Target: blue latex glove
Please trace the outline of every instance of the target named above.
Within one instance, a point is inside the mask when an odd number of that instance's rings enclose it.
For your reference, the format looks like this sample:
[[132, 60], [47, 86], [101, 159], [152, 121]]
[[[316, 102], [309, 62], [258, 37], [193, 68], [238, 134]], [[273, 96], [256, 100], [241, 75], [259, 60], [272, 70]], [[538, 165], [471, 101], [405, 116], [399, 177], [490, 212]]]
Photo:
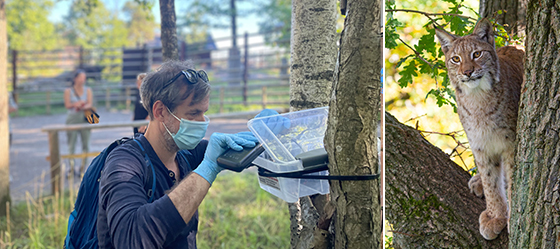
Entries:
[[[286, 129], [290, 128], [291, 124], [290, 125], [290, 120], [284, 117], [280, 116], [274, 116], [276, 117], [271, 117], [267, 119], [264, 121], [265, 123], [274, 134], [277, 134]], [[262, 111], [257, 115], [254, 117], [257, 118], [271, 116], [277, 115], [280, 114], [276, 111], [271, 109], [265, 109]]]
[[252, 132], [248, 131], [243, 131], [245, 132], [240, 132], [236, 134], [235, 135], [242, 138], [256, 143], [259, 142], [257, 138], [256, 138]]
[[201, 163], [193, 172], [198, 174], [201, 176], [211, 184], [212, 184], [219, 172], [221, 172], [224, 168], [218, 166], [217, 162], [217, 158], [230, 148], [237, 151], [241, 151], [243, 147], [247, 147], [251, 148], [255, 146], [255, 142], [246, 139], [239, 136], [235, 134], [213, 133], [210, 138], [205, 154], [203, 161]]

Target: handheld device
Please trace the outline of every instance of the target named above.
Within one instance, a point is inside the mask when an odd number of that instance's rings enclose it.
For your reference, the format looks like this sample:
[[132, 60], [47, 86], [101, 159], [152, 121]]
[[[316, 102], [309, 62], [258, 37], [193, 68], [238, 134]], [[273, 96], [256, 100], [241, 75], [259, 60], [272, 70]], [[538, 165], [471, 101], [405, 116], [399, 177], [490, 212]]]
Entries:
[[223, 154], [217, 158], [217, 162], [219, 166], [236, 172], [240, 172], [251, 165], [252, 163], [265, 149], [259, 142], [255, 147], [251, 148], [245, 148], [241, 151], [237, 151], [229, 149]]

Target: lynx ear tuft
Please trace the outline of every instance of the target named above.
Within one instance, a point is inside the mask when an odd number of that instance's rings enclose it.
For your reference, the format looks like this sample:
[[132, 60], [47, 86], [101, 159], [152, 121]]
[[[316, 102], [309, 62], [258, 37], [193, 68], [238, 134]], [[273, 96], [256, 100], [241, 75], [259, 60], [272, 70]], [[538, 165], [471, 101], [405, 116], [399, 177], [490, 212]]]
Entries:
[[484, 41], [494, 46], [495, 44], [494, 36], [493, 27], [492, 23], [487, 19], [483, 17], [477, 24], [473, 30], [472, 34], [476, 36], [479, 40]]
[[441, 45], [442, 49], [445, 55], [451, 49], [453, 41], [454, 41], [458, 38], [453, 35], [449, 33], [444, 30], [434, 26], [435, 32], [436, 30], [436, 35]]

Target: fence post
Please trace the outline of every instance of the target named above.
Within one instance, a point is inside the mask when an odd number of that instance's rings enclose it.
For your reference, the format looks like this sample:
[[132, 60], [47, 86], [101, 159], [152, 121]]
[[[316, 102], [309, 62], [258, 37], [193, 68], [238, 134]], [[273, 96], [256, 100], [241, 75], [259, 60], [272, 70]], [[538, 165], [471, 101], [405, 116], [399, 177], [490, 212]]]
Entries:
[[130, 110], [130, 106], [131, 102], [130, 97], [130, 90], [131, 90], [129, 86], [128, 85], [125, 89], [126, 99], [126, 109], [127, 111]]
[[262, 105], [263, 109], [266, 109], [267, 95], [267, 88], [268, 87], [264, 86], [262, 88]]
[[220, 87], [220, 102], [219, 113], [222, 113], [223, 112], [224, 98], [224, 87]]
[[17, 63], [18, 51], [16, 50], [12, 50], [12, 84], [13, 90], [12, 88], [14, 100], [17, 104], [18, 103], [17, 88]]
[[46, 112], [47, 114], [51, 114], [51, 92], [50, 90], [46, 92]]
[[249, 48], [248, 43], [248, 34], [249, 33], [245, 32], [244, 40], [244, 44], [245, 48], [244, 49], [244, 60], [243, 79], [243, 101], [245, 106], [247, 106], [247, 94], [248, 74], [248, 52]]
[[105, 103], [106, 105], [106, 110], [109, 111], [110, 109], [110, 87], [108, 86], [106, 86], [106, 97], [105, 95], [106, 99]]
[[84, 63], [84, 50], [82, 46], [80, 46], [79, 49], [79, 68], [82, 69], [83, 69]]
[[51, 185], [52, 193], [59, 193], [60, 187], [60, 169], [61, 167], [59, 146], [58, 131], [48, 131], [49, 148], [50, 160], [50, 165]]

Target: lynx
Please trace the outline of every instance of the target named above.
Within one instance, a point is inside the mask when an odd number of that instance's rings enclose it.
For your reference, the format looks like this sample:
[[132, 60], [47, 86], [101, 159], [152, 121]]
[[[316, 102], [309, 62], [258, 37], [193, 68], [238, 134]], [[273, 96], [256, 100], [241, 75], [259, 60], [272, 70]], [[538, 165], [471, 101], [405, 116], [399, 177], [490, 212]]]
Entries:
[[511, 178], [513, 170], [518, 110], [523, 74], [524, 51], [511, 46], [507, 46], [495, 49], [495, 44], [492, 24], [487, 19], [482, 19], [475, 27], [472, 34], [460, 37], [451, 34], [441, 29], [436, 28], [436, 33], [445, 56], [445, 61], [450, 81], [456, 92], [457, 111], [471, 147], [478, 170], [478, 174], [471, 178], [468, 184], [471, 191], [477, 196], [486, 198], [486, 210], [479, 215], [480, 234], [487, 240], [495, 239], [509, 222], [509, 209], [507, 200], [511, 200]]

